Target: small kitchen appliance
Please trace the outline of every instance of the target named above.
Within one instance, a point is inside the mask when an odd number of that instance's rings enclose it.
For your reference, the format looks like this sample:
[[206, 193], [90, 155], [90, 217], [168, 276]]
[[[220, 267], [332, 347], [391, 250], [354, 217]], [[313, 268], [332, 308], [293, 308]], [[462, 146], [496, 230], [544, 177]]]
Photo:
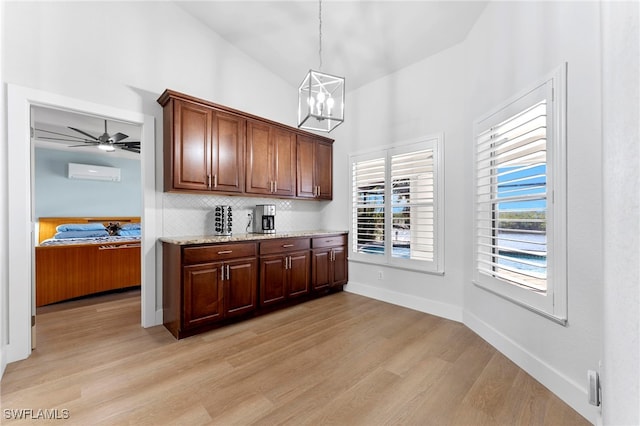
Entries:
[[232, 207], [229, 205], [217, 205], [215, 208], [215, 235], [232, 235]]
[[263, 205], [256, 205], [254, 213], [253, 233], [271, 234], [275, 234], [275, 205], [269, 204]]

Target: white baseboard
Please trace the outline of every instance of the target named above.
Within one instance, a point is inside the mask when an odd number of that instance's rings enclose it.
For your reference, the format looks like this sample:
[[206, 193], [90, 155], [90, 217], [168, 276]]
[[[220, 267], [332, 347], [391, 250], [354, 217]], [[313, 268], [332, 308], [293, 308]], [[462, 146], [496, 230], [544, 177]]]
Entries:
[[361, 295], [422, 312], [434, 315], [455, 321], [462, 322], [463, 317], [461, 308], [456, 306], [415, 296], [397, 292], [391, 290], [350, 281], [343, 289], [348, 292]]
[[548, 364], [531, 353], [521, 346], [481, 320], [477, 316], [465, 311], [464, 316], [464, 324], [504, 355], [529, 374], [575, 410], [593, 424], [597, 424], [599, 416], [599, 408], [589, 405], [586, 386], [586, 371], [585, 375], [585, 386], [581, 386]]

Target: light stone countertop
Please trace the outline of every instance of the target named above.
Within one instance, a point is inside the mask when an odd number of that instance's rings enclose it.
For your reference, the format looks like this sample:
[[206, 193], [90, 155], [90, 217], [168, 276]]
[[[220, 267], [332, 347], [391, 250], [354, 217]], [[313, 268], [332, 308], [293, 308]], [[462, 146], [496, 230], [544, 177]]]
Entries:
[[310, 237], [328, 235], [344, 234], [348, 231], [311, 230], [310, 230], [308, 231], [296, 231], [271, 234], [245, 233], [234, 234], [230, 236], [207, 235], [191, 236], [165, 237], [158, 238], [161, 242], [178, 245], [212, 244], [215, 243], [240, 242], [245, 241], [257, 241], [271, 239], [297, 237]]

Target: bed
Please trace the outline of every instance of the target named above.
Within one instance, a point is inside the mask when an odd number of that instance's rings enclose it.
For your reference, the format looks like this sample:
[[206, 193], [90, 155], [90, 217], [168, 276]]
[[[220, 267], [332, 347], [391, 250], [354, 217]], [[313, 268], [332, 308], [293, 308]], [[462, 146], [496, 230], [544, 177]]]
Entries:
[[[141, 266], [139, 217], [43, 217], [38, 220], [38, 243], [35, 249], [36, 307], [80, 297], [128, 287], [140, 286], [141, 278]], [[107, 232], [99, 232], [98, 228], [106, 228], [111, 224], [118, 224], [110, 228], [123, 227], [119, 232], [126, 235], [111, 235]], [[82, 231], [96, 228], [95, 232]]]

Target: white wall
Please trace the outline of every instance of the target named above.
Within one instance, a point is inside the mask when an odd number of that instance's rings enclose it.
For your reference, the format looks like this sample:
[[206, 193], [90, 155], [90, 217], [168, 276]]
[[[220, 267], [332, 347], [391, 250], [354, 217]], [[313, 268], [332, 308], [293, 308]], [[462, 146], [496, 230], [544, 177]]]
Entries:
[[[108, 156], [103, 154], [94, 154], [77, 150], [73, 152], [52, 149], [36, 148], [34, 152], [34, 186], [35, 218], [46, 217], [89, 216], [142, 216], [142, 198], [141, 165], [139, 160]], [[68, 166], [69, 162], [119, 168], [121, 175], [121, 182], [68, 179]]]
[[[591, 421], [597, 421], [597, 410], [586, 403], [586, 371], [598, 368], [602, 345], [602, 188], [600, 94], [600, 19], [598, 3], [548, 2], [497, 2], [489, 4], [463, 43], [350, 93], [348, 97], [348, 120], [337, 131], [347, 147], [339, 151], [344, 157], [335, 160], [346, 167], [348, 154], [437, 132], [445, 132], [445, 275], [441, 276], [389, 269], [384, 270], [384, 281], [377, 280], [377, 271], [384, 268], [351, 262], [349, 290], [465, 322], [469, 326], [557, 394]], [[569, 322], [562, 326], [472, 285], [472, 159], [473, 155], [472, 122], [547, 75], [565, 61], [569, 63], [568, 174]], [[346, 184], [340, 190], [340, 203], [329, 206], [331, 222], [348, 228], [348, 171], [336, 171], [336, 176]]]
[[640, 425], [640, 189], [640, 4], [636, 2], [603, 2], [603, 151], [605, 196], [604, 203], [604, 248], [604, 368], [602, 372], [603, 403], [602, 410], [605, 424], [616, 425]]
[[[6, 345], [8, 342], [8, 311], [7, 306], [8, 294], [8, 270], [7, 266], [8, 252], [8, 247], [6, 243], [8, 232], [8, 190], [7, 161], [7, 146], [6, 142], [7, 137], [6, 124], [7, 119], [6, 110], [6, 87], [4, 83], [4, 57], [0, 53], [0, 172], [0, 376], [1, 378], [7, 364], [6, 349]], [[5, 48], [5, 28], [4, 24], [5, 8], [5, 2], [0, 0], [0, 23], [2, 23], [0, 30], [0, 52], [4, 52]]]
[[[468, 36], [467, 43], [469, 77], [468, 84], [469, 119], [476, 119], [498, 105], [504, 100], [525, 89], [564, 62], [568, 62], [568, 141], [568, 192], [568, 325], [562, 326], [476, 287], [467, 280], [465, 284], [465, 322], [509, 356], [591, 421], [595, 421], [597, 410], [587, 404], [585, 377], [588, 369], [597, 370], [602, 348], [602, 255], [602, 188], [600, 92], [600, 18], [598, 2], [501, 2], [490, 3]], [[464, 164], [471, 169], [471, 148]], [[473, 247], [473, 239], [470, 233], [466, 240], [467, 247]], [[468, 206], [468, 222], [472, 221], [471, 205]], [[473, 265], [466, 263], [469, 275]]]
[[[444, 51], [392, 75], [376, 81], [350, 93], [347, 100], [349, 114], [340, 130], [340, 146], [336, 148], [335, 198], [341, 202], [331, 206], [331, 223], [338, 227], [349, 228], [350, 202], [348, 167], [348, 155], [440, 133], [444, 134], [444, 149], [445, 273], [441, 276], [350, 261], [350, 280], [347, 290], [460, 321], [462, 320], [462, 288], [465, 259], [464, 233], [466, 217], [464, 213], [468, 201], [465, 195], [465, 179], [470, 178], [460, 165], [465, 155], [465, 67], [463, 46], [459, 45]], [[378, 271], [383, 271], [384, 280], [378, 280]]]

